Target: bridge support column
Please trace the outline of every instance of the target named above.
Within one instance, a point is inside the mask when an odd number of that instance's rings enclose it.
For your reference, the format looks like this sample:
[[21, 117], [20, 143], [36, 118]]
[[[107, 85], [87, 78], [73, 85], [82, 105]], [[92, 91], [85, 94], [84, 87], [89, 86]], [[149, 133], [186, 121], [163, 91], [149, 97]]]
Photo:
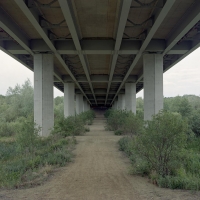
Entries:
[[114, 101], [112, 105], [112, 109], [115, 109], [116, 101]]
[[83, 112], [84, 107], [83, 100], [83, 95], [81, 94], [76, 94], [76, 114], [81, 114], [79, 113]]
[[90, 109], [90, 103], [89, 105], [88, 101], [86, 101], [86, 108], [88, 112]]
[[125, 108], [127, 111], [131, 111], [136, 114], [136, 84], [134, 83], [125, 83]]
[[125, 95], [123, 94], [119, 94], [118, 97], [118, 109], [122, 110], [125, 109]]
[[118, 107], [118, 100], [115, 100], [115, 108], [117, 111]]
[[88, 111], [88, 107], [87, 100], [85, 98], [83, 101], [83, 112]]
[[159, 54], [146, 54], [143, 56], [143, 60], [144, 86], [144, 120], [151, 120], [153, 115], [157, 114], [162, 108], [163, 110], [163, 56]]
[[64, 116], [66, 117], [70, 116], [74, 116], [75, 114], [75, 97], [74, 99], [75, 93], [75, 87], [74, 83], [64, 83]]
[[48, 136], [50, 133], [50, 129], [52, 129], [54, 125], [54, 112], [53, 85], [53, 55], [51, 54], [35, 54], [34, 57], [34, 121], [37, 125], [37, 126], [41, 127], [40, 136]]

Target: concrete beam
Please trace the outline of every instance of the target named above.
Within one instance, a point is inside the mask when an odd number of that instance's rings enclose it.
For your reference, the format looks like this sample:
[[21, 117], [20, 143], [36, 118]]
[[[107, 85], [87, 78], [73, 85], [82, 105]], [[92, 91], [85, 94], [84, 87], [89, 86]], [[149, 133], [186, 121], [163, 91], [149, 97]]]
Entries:
[[176, 29], [176, 30], [173, 31], [171, 35], [167, 41], [167, 46], [164, 52], [163, 51], [163, 55], [168, 54], [168, 53], [178, 42], [196, 23], [200, 20], [200, 1], [196, 1], [193, 6], [189, 13], [185, 14], [185, 16], [181, 18], [181, 23], [179, 23]]
[[[47, 31], [43, 29], [40, 25], [39, 20], [39, 15], [36, 13], [32, 13], [33, 11], [32, 9], [31, 11], [23, 0], [14, 0], [17, 5], [18, 5], [21, 10], [26, 16], [29, 21], [37, 31], [43, 39], [51, 51], [52, 52], [53, 52], [58, 60], [70, 76], [71, 76], [75, 83], [79, 88], [84, 96], [87, 98], [87, 97], [81, 87], [72, 73], [67, 65], [64, 61], [62, 57], [58, 53], [54, 45], [47, 35]], [[88, 98], [87, 100], [89, 101]]]
[[155, 15], [155, 21], [152, 27], [149, 31], [147, 35], [147, 36], [142, 44], [138, 53], [137, 54], [123, 80], [119, 87], [117, 92], [112, 102], [113, 102], [116, 97], [124, 84], [125, 84], [126, 80], [131, 73], [133, 69], [136, 65], [140, 58], [142, 54], [150, 43], [150, 42], [154, 35], [157, 30], [162, 23], [168, 13], [175, 2], [175, 0], [170, 0], [172, 1], [166, 1], [164, 6], [160, 12], [156, 17]]
[[68, 28], [70, 32], [75, 45], [76, 49], [79, 53], [78, 54], [80, 60], [86, 76], [91, 90], [93, 94], [95, 100], [96, 102], [96, 99], [93, 88], [90, 78], [89, 71], [88, 63], [85, 56], [81, 53], [81, 47], [79, 39], [81, 38], [80, 35], [79, 31], [77, 29], [77, 25], [74, 19], [75, 19], [75, 17], [73, 12], [73, 8], [70, 1], [64, 0], [58, 0], [63, 14], [66, 22], [68, 26]]
[[122, 1], [122, 6], [119, 18], [118, 30], [117, 31], [116, 40], [114, 49], [115, 51], [113, 55], [112, 61], [110, 69], [109, 77], [109, 81], [107, 89], [105, 104], [106, 104], [110, 88], [111, 84], [111, 80], [112, 80], [115, 68], [117, 61], [118, 56], [118, 52], [120, 48], [123, 36], [123, 35], [125, 28], [128, 17], [129, 11], [131, 7], [132, 0], [125, 0], [127, 1]]
[[[109, 76], [107, 75], [91, 75], [90, 78], [92, 83], [108, 83], [109, 79], [108, 81]], [[85, 83], [89, 83], [88, 82], [87, 78], [84, 75], [82, 76], [77, 77], [77, 82]], [[120, 76], [115, 76], [114, 78], [113, 76], [112, 83], [119, 83], [124, 79]], [[136, 82], [137, 80], [137, 76], [133, 75], [131, 75], [127, 78], [127, 82]], [[64, 75], [66, 76], [62, 76], [63, 81], [66, 82], [73, 82], [73, 79], [68, 75]]]
[[[84, 44], [84, 50], [77, 51], [73, 42], [73, 40], [66, 40], [62, 41], [56, 41], [54, 42], [56, 49], [57, 52], [62, 55], [63, 54], [68, 54], [77, 55], [80, 53], [85, 55], [90, 54], [110, 54], [112, 55], [116, 53], [121, 55], [125, 54], [126, 55], [132, 54], [133, 55], [138, 53], [142, 45], [142, 39], [141, 41], [135, 40], [122, 40], [120, 50], [116, 52], [113, 47], [113, 40], [94, 40], [96, 41], [90, 40], [84, 40], [83, 39], [82, 44]], [[161, 53], [166, 50], [167, 43], [165, 40], [161, 39], [153, 39], [146, 48], [144, 52], [156, 52]], [[43, 52], [51, 52], [51, 50], [44, 40], [36, 39], [35, 40], [31, 40], [29, 41], [30, 45], [30, 50], [34, 52], [34, 53]], [[17, 44], [12, 40], [5, 40], [4, 43], [8, 51], [14, 54], [29, 54], [29, 52], [21, 46]], [[169, 50], [167, 54], [183, 54], [189, 50], [192, 42], [190, 41], [185, 41], [178, 45], [176, 45], [170, 50]], [[105, 41], [107, 45], [103, 46], [104, 42]], [[92, 47], [91, 51], [89, 49]], [[101, 46], [101, 48], [98, 47]], [[98, 44], [97, 46], [95, 45]]]
[[[107, 91], [108, 90], [101, 88], [103, 89], [95, 89], [94, 92], [95, 94], [102, 95], [106, 95]], [[93, 93], [89, 90], [85, 90], [85, 94], [88, 94], [86, 95], [91, 94]], [[78, 94], [82, 93], [81, 92], [79, 89], [75, 89], [75, 93]], [[109, 94], [116, 94], [116, 91], [114, 90], [110, 90]], [[125, 89], [121, 89], [120, 94], [125, 94]]]
[[4, 12], [5, 11], [0, 8], [0, 27], [5, 31], [16, 41], [30, 54], [33, 55], [33, 53], [29, 46], [29, 41], [27, 37], [25, 35], [15, 23], [13, 23], [12, 19]]

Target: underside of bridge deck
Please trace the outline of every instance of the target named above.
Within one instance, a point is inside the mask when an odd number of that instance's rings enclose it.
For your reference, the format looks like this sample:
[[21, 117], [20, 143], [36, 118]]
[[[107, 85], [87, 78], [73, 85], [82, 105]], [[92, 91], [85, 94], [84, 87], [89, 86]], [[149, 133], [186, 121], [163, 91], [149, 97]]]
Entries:
[[[60, 90], [74, 96], [77, 94], [77, 100], [82, 95], [87, 102], [92, 106], [114, 106], [114, 102], [117, 101], [118, 96], [125, 94], [125, 98], [124, 102], [132, 102], [136, 93], [145, 87], [144, 66], [144, 55], [149, 54], [158, 55], [162, 56], [161, 73], [166, 71], [190, 53], [200, 46], [200, 0], [194, 0], [96, 0], [8, 0], [4, 1], [0, 1], [0, 49], [14, 58], [33, 71], [36, 69], [34, 61], [35, 55], [42, 54], [52, 54], [53, 60], [53, 74], [54, 86]], [[131, 93], [131, 99], [127, 99], [126, 90], [130, 92], [130, 86], [125, 85], [128, 83], [132, 84], [131, 88], [135, 88], [133, 93]], [[74, 83], [74, 94], [70, 93], [65, 87], [70, 87], [67, 83]], [[70, 113], [65, 109], [66, 116]], [[122, 108], [127, 108], [126, 103]], [[134, 111], [134, 106], [130, 109]]]

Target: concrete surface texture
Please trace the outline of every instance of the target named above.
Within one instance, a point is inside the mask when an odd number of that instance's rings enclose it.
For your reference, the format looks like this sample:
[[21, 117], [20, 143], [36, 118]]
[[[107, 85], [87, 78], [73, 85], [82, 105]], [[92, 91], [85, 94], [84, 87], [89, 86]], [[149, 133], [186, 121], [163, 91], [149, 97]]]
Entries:
[[66, 117], [70, 116], [74, 116], [75, 114], [75, 84], [73, 83], [64, 83], [64, 116]]
[[34, 57], [34, 120], [36, 124], [40, 127], [41, 127], [40, 136], [48, 136], [50, 132], [54, 125], [54, 113], [53, 84], [53, 55], [51, 54], [35, 54]]

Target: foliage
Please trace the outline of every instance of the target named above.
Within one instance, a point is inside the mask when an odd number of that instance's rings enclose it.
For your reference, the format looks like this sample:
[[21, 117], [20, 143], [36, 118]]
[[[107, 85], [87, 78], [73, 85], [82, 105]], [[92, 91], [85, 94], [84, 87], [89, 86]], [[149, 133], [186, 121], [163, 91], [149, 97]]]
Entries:
[[115, 131], [116, 136], [117, 135], [128, 134], [132, 136], [136, 134], [141, 131], [142, 131], [143, 123], [143, 122], [140, 117], [139, 117], [130, 111], [122, 110], [116, 110], [110, 109], [106, 111], [105, 116], [107, 116], [107, 125], [108, 129]]
[[22, 121], [33, 113], [33, 89], [29, 80], [28, 80], [21, 86], [17, 85], [13, 88], [9, 88], [5, 97], [1, 97], [0, 100], [0, 136], [11, 136], [16, 135], [16, 134], [19, 130]]
[[107, 123], [108, 129], [115, 131], [120, 129], [125, 121], [125, 119], [128, 115], [129, 113], [127, 111], [121, 110], [117, 110], [111, 109], [107, 111], [107, 114], [104, 114], [108, 116], [107, 119]]
[[175, 114], [167, 112], [160, 112], [159, 114], [155, 115], [151, 121], [148, 121], [146, 126], [145, 131], [136, 138], [136, 150], [138, 154], [148, 161], [151, 167], [151, 170], [155, 170], [157, 174], [158, 174], [164, 177], [173, 173], [174, 169], [176, 168], [178, 164], [176, 161], [178, 161], [177, 157], [179, 156], [179, 152], [183, 149], [186, 144], [186, 135], [185, 133], [187, 129], [185, 121], [183, 121], [180, 115]]
[[161, 112], [154, 116], [152, 121], [148, 121], [144, 128], [142, 132], [131, 138], [129, 136], [123, 138], [119, 140], [119, 146], [120, 150], [125, 152], [130, 159], [132, 166], [131, 173], [149, 177], [151, 181], [159, 186], [174, 189], [182, 189], [199, 190], [200, 178], [199, 167], [200, 169], [200, 138], [198, 138], [194, 135], [190, 136], [186, 134], [187, 130], [187, 125], [179, 113]]
[[[71, 150], [75, 143], [76, 143], [74, 138], [64, 138], [51, 136], [47, 138], [37, 138], [37, 147], [38, 148], [34, 148], [34, 151], [27, 151], [27, 143], [23, 140], [19, 140], [11, 142], [0, 142], [0, 166], [1, 164], [0, 173], [0, 188], [11, 188], [15, 187], [15, 188], [34, 185], [40, 184], [44, 180], [48, 173], [51, 173], [55, 165], [56, 166], [62, 166], [66, 165], [66, 163], [71, 161], [72, 155]], [[36, 141], [32, 140], [28, 142], [32, 147]], [[17, 151], [19, 146], [21, 151]]]
[[57, 120], [64, 117], [64, 97], [56, 97], [54, 100], [54, 116], [55, 120]]
[[28, 116], [30, 117], [28, 118], [22, 122], [19, 132], [17, 135], [16, 140], [18, 146], [18, 150], [26, 155], [31, 156], [29, 155], [34, 156], [34, 152], [36, 151], [38, 144], [38, 134], [40, 131], [40, 127], [36, 127], [36, 126], [34, 123], [33, 117], [32, 116]]
[[83, 112], [78, 115], [78, 117], [82, 120], [84, 124], [89, 125], [91, 125], [95, 116], [95, 112], [93, 110], [89, 110], [84, 112]]
[[94, 111], [90, 110], [90, 111], [83, 112], [80, 114], [76, 116], [70, 116], [66, 118], [64, 117], [60, 117], [55, 123], [54, 129], [52, 132], [52, 134], [58, 134], [63, 136], [64, 137], [71, 136], [75, 136], [83, 134], [85, 131], [89, 131], [89, 129], [84, 127], [84, 125], [86, 125], [91, 124], [93, 120], [95, 115], [94, 116]]
[[191, 124], [191, 128], [194, 133], [198, 136], [200, 136], [200, 109], [193, 111], [193, 116], [192, 114], [190, 122]]

